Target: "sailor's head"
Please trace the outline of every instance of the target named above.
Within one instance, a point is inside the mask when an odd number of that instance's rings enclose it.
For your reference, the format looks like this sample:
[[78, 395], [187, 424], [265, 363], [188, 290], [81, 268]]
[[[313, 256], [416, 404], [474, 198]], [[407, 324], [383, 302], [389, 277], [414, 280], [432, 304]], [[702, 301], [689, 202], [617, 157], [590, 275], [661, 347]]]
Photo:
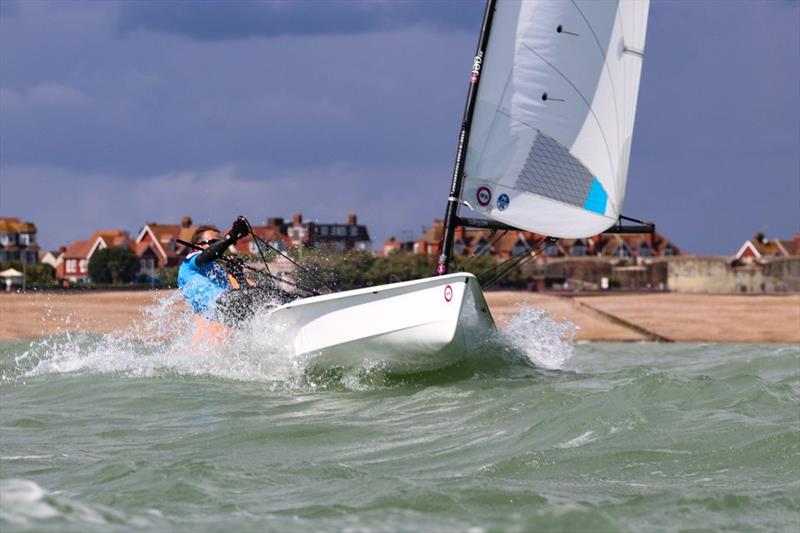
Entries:
[[192, 243], [204, 249], [220, 240], [220, 233], [216, 226], [210, 225], [200, 225], [194, 232], [191, 238]]

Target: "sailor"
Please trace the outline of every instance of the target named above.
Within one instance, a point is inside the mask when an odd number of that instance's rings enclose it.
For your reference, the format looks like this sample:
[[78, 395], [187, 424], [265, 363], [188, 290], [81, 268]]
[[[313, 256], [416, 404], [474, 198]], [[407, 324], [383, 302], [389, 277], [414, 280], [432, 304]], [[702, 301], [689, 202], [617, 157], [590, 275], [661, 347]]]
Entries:
[[239, 240], [249, 233], [248, 223], [240, 217], [233, 224], [228, 234], [222, 239], [219, 231], [215, 226], [207, 225], [198, 227], [190, 240], [196, 249], [185, 258], [180, 266], [178, 274], [178, 286], [187, 302], [191, 305], [196, 314], [209, 321], [223, 323], [231, 327], [252, 316], [258, 303], [257, 291], [251, 287], [244, 275], [241, 260], [234, 258], [226, 260], [227, 270], [219, 263], [225, 252]]

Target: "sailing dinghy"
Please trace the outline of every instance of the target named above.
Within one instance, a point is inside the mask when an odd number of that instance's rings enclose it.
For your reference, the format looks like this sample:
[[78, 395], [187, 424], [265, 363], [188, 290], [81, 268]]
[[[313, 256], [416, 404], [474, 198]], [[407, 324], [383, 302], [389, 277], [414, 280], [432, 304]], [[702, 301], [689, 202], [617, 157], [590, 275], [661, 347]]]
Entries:
[[[350, 367], [372, 360], [392, 372], [407, 373], [443, 368], [466, 356], [475, 345], [492, 334], [495, 327], [477, 277], [469, 273], [450, 273], [455, 230], [459, 226], [529, 231], [550, 237], [543, 244], [562, 238], [585, 238], [605, 231], [652, 232], [652, 226], [622, 227], [622, 210], [645, 41], [649, 0], [488, 0], [473, 65], [446, 210], [443, 239], [437, 269], [438, 276], [300, 299], [275, 309], [271, 316], [292, 332], [295, 354], [311, 354], [328, 364]], [[471, 209], [479, 218], [459, 217], [460, 207]]]

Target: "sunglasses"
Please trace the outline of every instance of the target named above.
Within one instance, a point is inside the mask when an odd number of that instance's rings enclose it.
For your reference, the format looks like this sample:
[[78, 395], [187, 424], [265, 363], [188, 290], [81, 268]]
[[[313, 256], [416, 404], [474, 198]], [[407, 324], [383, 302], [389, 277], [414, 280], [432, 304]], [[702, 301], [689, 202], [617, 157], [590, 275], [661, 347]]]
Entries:
[[220, 239], [208, 239], [210, 240], [202, 241], [201, 241], [196, 244], [203, 245], [212, 245], [216, 243], [220, 242]]

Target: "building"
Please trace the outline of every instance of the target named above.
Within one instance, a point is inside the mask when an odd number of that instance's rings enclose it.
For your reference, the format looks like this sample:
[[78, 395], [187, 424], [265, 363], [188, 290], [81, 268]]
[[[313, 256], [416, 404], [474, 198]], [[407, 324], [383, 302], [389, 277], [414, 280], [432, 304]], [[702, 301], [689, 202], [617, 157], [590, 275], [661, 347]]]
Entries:
[[56, 278], [72, 282], [85, 282], [90, 280], [89, 269], [89, 263], [93, 254], [98, 250], [113, 247], [125, 247], [130, 248], [132, 243], [127, 231], [120, 230], [98, 230], [89, 239], [73, 242], [65, 248], [56, 267]]
[[[679, 248], [667, 238], [657, 232], [652, 234], [602, 234], [582, 239], [559, 239], [556, 243], [542, 250], [542, 257], [550, 258], [577, 257], [599, 257], [631, 259], [674, 256], [680, 254]], [[513, 230], [507, 231], [499, 230], [493, 233], [489, 230], [458, 227], [455, 232], [454, 251], [456, 255], [487, 255], [503, 259], [526, 254], [541, 247], [545, 237], [532, 232]], [[410, 251], [415, 254], [434, 255], [439, 254], [439, 248], [443, 235], [443, 220], [435, 219], [432, 225], [423, 231], [422, 236], [411, 242], [401, 242], [392, 237], [384, 243], [381, 249], [382, 255], [399, 251]]]
[[796, 233], [792, 240], [767, 239], [763, 233], [758, 232], [751, 239], [744, 242], [735, 255], [733, 261], [739, 264], [743, 264], [762, 263], [769, 258], [776, 257], [785, 257], [800, 256], [800, 233]]
[[344, 251], [355, 250], [366, 251], [371, 249], [371, 242], [366, 225], [358, 224], [356, 212], [348, 214], [345, 223], [331, 223], [303, 222], [303, 215], [299, 212], [293, 215], [292, 223], [286, 225], [286, 233], [292, 245], [301, 248], [322, 248], [337, 251]]
[[144, 258], [147, 249], [145, 245], [149, 245], [155, 255], [155, 268], [161, 268], [178, 265], [189, 251], [187, 247], [179, 243], [178, 239], [189, 242], [197, 226], [193, 224], [191, 217], [183, 216], [180, 224], [168, 224], [146, 223], [139, 232], [135, 240], [136, 247], [133, 248], [139, 257], [149, 261], [150, 257]]
[[378, 255], [387, 256], [393, 253], [410, 253], [413, 249], [413, 242], [407, 241], [399, 241], [394, 235], [384, 242]]
[[[279, 250], [284, 250], [294, 245], [292, 239], [288, 236], [287, 229], [287, 225], [282, 218], [268, 218], [265, 226], [252, 226], [252, 230], [255, 236], [248, 234], [237, 242], [236, 249], [241, 253], [259, 255], [259, 248], [255, 237], [262, 241], [269, 243], [271, 246]], [[262, 244], [261, 249], [265, 254], [268, 250], [268, 248]]]
[[39, 262], [42, 264], [47, 264], [51, 266], [56, 269], [61, 261], [62, 256], [67, 247], [62, 247], [57, 250], [43, 252], [39, 252]]
[[39, 261], [39, 249], [36, 239], [37, 230], [35, 224], [28, 222], [23, 222], [19, 218], [11, 217], [0, 217], [0, 261], [20, 261], [26, 264], [37, 264]]

